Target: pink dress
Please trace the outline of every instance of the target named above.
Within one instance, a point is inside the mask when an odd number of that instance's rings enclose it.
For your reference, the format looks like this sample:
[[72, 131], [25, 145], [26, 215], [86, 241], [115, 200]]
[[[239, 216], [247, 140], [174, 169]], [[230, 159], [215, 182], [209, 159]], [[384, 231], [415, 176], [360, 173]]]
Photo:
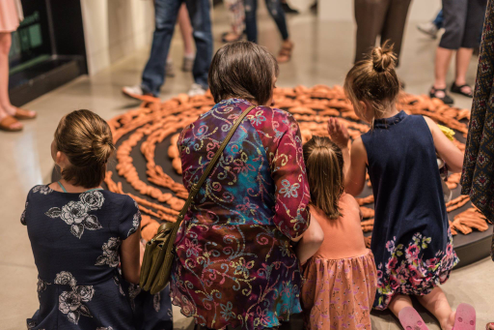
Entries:
[[302, 288], [301, 298], [304, 311], [305, 329], [332, 329], [371, 329], [370, 312], [375, 298], [377, 281], [377, 273], [373, 253], [365, 247], [364, 239], [360, 224], [360, 210], [358, 204], [351, 195], [345, 193], [341, 196], [339, 204], [342, 216], [334, 220], [329, 219], [318, 209], [311, 207], [311, 215], [320, 223], [325, 235], [323, 243], [318, 251], [307, 263], [304, 268], [304, 277], [306, 281]]
[[19, 25], [20, 21], [20, 17], [22, 17], [22, 8], [19, 1], [15, 0], [0, 0], [0, 33], [11, 32], [16, 31]]

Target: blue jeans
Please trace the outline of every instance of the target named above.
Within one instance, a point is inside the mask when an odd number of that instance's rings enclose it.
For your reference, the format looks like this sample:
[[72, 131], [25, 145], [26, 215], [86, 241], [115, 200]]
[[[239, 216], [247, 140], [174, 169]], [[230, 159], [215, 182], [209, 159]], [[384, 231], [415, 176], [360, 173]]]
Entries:
[[[248, 41], [257, 43], [257, 18], [256, 20], [257, 2], [259, 0], [244, 0], [245, 8], [245, 20], [246, 32]], [[280, 32], [284, 41], [289, 38], [286, 21], [285, 14], [281, 4], [280, 0], [265, 0], [268, 11], [274, 20]]]
[[186, 3], [193, 29], [193, 36], [196, 46], [197, 52], [192, 71], [195, 83], [201, 85], [204, 89], [208, 89], [208, 73], [213, 51], [213, 40], [211, 30], [210, 7], [209, 0], [154, 0], [155, 4], [155, 28], [150, 56], [142, 75], [142, 80], [141, 87], [145, 93], [151, 93], [155, 96], [159, 95], [161, 87], [165, 81], [165, 71], [166, 61], [178, 14], [182, 2]]
[[437, 28], [438, 30], [442, 28], [443, 26], [444, 18], [443, 14], [443, 10], [441, 9], [434, 20], [433, 23]]

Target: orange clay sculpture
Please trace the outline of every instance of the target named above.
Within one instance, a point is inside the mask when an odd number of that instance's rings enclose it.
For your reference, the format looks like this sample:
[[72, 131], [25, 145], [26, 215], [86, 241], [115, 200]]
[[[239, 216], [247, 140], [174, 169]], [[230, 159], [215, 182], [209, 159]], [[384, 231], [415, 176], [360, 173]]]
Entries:
[[[114, 172], [108, 171], [105, 180], [109, 190], [119, 193], [126, 193], [136, 200], [143, 215], [141, 226], [143, 239], [148, 240], [155, 235], [162, 221], [174, 222], [188, 195], [187, 191], [182, 184], [173, 180], [158, 163], [171, 162], [171, 166], [178, 174], [182, 173], [180, 154], [177, 144], [180, 131], [185, 127], [196, 120], [198, 116], [210, 110], [214, 104], [211, 94], [189, 98], [185, 93], [163, 102], [155, 98], [142, 98], [143, 102], [139, 108], [118, 116], [108, 121], [113, 132], [114, 142], [118, 146], [116, 155], [117, 163], [115, 169], [119, 177], [118, 181], [125, 180], [140, 196], [122, 190], [122, 183], [113, 181]], [[346, 126], [351, 137], [355, 138], [368, 131], [369, 126], [359, 121], [350, 102], [345, 96], [343, 88], [339, 86], [330, 87], [322, 85], [317, 85], [311, 88], [300, 86], [293, 88], [276, 88], [274, 94], [276, 107], [288, 110], [299, 123], [303, 143], [307, 141], [314, 135], [327, 136], [326, 124], [329, 117], [340, 117], [342, 124]], [[397, 107], [410, 114], [418, 114], [426, 116], [466, 136], [468, 129], [466, 122], [470, 117], [470, 110], [449, 107], [436, 99], [402, 93], [398, 98]], [[483, 231], [488, 229], [485, 219], [476, 209], [470, 208], [456, 216], [450, 224], [453, 234], [460, 232], [466, 235], [474, 229]], [[374, 220], [374, 209], [364, 206], [375, 202], [372, 194], [363, 198], [357, 198], [363, 216], [362, 229], [365, 233], [372, 231]], [[133, 162], [131, 151], [139, 146], [146, 165], [146, 176], [140, 176]], [[461, 196], [445, 204], [449, 213], [469, 203], [469, 196]], [[155, 159], [157, 149], [166, 139], [170, 140], [165, 159]], [[457, 189], [460, 179], [460, 174], [452, 174], [446, 183], [450, 189]], [[455, 139], [454, 144], [463, 151], [466, 145]], [[370, 245], [370, 237], [366, 237], [366, 243]]]

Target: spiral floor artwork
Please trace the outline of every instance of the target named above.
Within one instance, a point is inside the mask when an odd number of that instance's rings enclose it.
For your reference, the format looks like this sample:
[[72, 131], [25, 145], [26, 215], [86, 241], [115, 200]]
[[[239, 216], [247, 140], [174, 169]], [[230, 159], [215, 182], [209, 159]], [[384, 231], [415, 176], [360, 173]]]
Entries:
[[[181, 94], [164, 102], [151, 98], [144, 98], [140, 107], [118, 116], [109, 121], [117, 148], [116, 163], [107, 172], [105, 183], [110, 191], [128, 194], [136, 200], [143, 215], [142, 225], [142, 237], [148, 241], [156, 232], [162, 221], [174, 221], [189, 194], [182, 184], [180, 159], [176, 144], [180, 131], [186, 126], [196, 120], [199, 115], [210, 110], [214, 103], [211, 95], [191, 97]], [[300, 86], [293, 88], [279, 88], [275, 90], [275, 99], [276, 107], [290, 111], [300, 124], [303, 142], [309, 140], [312, 135], [327, 136], [326, 123], [329, 117], [339, 117], [354, 138], [367, 131], [370, 127], [359, 120], [340, 86], [331, 87], [319, 85], [310, 88]], [[459, 188], [460, 174], [451, 174], [446, 183], [453, 192], [453, 198], [446, 205], [455, 241], [456, 250], [465, 265], [488, 255], [490, 228], [485, 219], [471, 204], [468, 196], [460, 196]], [[425, 115], [455, 131], [455, 143], [462, 151], [468, 129], [470, 110], [453, 108], [436, 99], [402, 93], [399, 97], [398, 107], [410, 114]], [[369, 180], [367, 186], [358, 200], [364, 216], [362, 227], [369, 242], [374, 220], [373, 197]]]

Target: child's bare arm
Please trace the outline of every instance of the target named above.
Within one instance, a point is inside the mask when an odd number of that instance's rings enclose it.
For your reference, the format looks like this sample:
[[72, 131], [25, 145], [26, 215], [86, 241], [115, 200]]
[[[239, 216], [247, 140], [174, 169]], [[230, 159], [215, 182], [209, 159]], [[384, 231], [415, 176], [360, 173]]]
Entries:
[[310, 224], [308, 228], [298, 243], [296, 247], [296, 254], [301, 264], [302, 265], [306, 263], [318, 250], [322, 243], [324, 239], [324, 234], [316, 218], [311, 216]]
[[345, 191], [353, 196], [358, 196], [362, 191], [364, 187], [365, 183], [367, 156], [365, 148], [362, 141], [360, 137], [359, 137], [353, 141], [352, 146], [351, 152], [349, 169], [345, 174]]
[[335, 118], [330, 118], [328, 121], [328, 132], [333, 142], [337, 144], [342, 151], [344, 160], [344, 166], [343, 170], [345, 183], [345, 191], [351, 195], [356, 196], [360, 194], [364, 188], [365, 180], [367, 158], [367, 154], [361, 138], [359, 136], [352, 144], [351, 154], [348, 147], [349, 135], [345, 127]]
[[434, 121], [428, 117], [424, 116], [424, 118], [429, 127], [434, 141], [434, 145], [438, 154], [446, 163], [449, 171], [454, 172], [461, 172], [463, 164], [464, 154], [455, 146], [453, 142], [448, 139]]

